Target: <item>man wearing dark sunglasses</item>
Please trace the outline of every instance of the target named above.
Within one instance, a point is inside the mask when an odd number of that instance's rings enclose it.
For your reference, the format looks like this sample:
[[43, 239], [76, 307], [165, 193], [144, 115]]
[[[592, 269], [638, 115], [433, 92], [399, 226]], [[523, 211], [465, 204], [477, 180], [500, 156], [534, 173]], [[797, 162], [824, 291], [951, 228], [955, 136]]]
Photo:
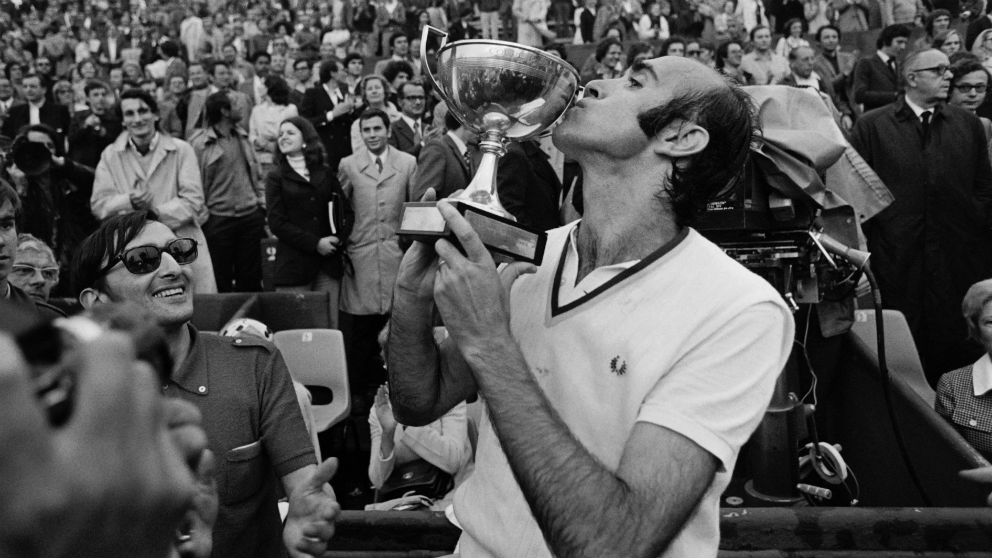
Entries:
[[864, 224], [873, 266], [887, 307], [904, 312], [914, 337], [927, 377], [934, 386], [941, 374], [973, 362], [981, 353], [968, 343], [966, 324], [960, 313], [960, 303], [970, 285], [992, 275], [992, 241], [989, 230], [992, 219], [992, 174], [985, 135], [978, 119], [963, 109], [945, 103], [951, 82], [948, 57], [941, 51], [932, 49], [910, 53], [901, 67], [906, 91], [896, 102], [862, 115], [852, 130], [851, 143], [894, 194], [897, 202]]
[[[79, 302], [87, 309], [105, 302], [131, 301], [146, 310], [164, 330], [175, 364], [170, 381], [163, 388], [164, 394], [190, 401], [199, 408], [212, 452], [217, 456], [220, 511], [213, 535], [214, 556], [283, 556], [283, 544], [293, 557], [322, 554], [332, 533], [339, 507], [327, 482], [337, 467], [333, 459], [316, 466], [314, 450], [302, 418], [286, 365], [275, 347], [262, 339], [247, 337], [230, 338], [197, 331], [190, 322], [193, 314], [192, 267], [201, 248], [193, 239], [179, 237], [147, 212], [139, 211], [109, 217], [82, 245], [71, 273], [79, 292]], [[277, 503], [279, 485], [291, 498], [285, 528], [280, 522]]]

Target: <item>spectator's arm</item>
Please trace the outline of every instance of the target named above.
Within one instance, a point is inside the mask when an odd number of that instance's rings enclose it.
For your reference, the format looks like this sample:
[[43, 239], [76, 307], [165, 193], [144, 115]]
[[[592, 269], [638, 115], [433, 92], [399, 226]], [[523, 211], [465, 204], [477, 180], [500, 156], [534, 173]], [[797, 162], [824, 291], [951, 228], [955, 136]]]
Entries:
[[407, 427], [403, 433], [403, 442], [420, 457], [452, 475], [456, 475], [468, 460], [470, 444], [468, 438], [466, 404], [458, 404], [441, 418], [439, 430], [431, 425], [423, 427]]
[[380, 489], [384, 483], [389, 477], [393, 470], [395, 465], [395, 448], [385, 456], [381, 455], [381, 449], [382, 429], [379, 423], [374, 406], [370, 410], [368, 419], [371, 435], [371, 452], [368, 470], [369, 480], [374, 488]]
[[153, 208], [162, 223], [174, 230], [185, 224], [202, 224], [208, 218], [200, 172], [195, 154], [192, 147], [180, 140], [172, 140], [177, 143], [178, 171], [178, 191], [176, 197], [158, 205]]
[[116, 214], [133, 210], [129, 192], [121, 193], [120, 189], [131, 187], [115, 183], [108, 164], [109, 148], [103, 154], [95, 172], [93, 191], [90, 200], [92, 213], [97, 219], [102, 220]]
[[267, 216], [270, 229], [280, 241], [306, 253], [316, 253], [320, 237], [299, 227], [290, 216], [282, 195], [281, 174], [278, 170], [272, 170], [266, 179], [265, 195], [268, 212]]

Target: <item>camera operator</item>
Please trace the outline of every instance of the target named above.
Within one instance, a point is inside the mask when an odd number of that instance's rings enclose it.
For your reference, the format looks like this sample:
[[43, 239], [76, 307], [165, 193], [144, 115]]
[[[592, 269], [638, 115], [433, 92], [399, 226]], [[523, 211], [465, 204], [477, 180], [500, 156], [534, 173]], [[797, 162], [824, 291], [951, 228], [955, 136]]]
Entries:
[[[59, 363], [73, 379], [73, 409], [67, 421], [55, 427], [47, 419], [37, 397], [39, 364], [25, 362], [39, 341], [36, 333], [44, 330], [44, 322], [5, 301], [0, 301], [0, 442], [4, 448], [0, 464], [0, 556], [131, 556], [205, 558], [210, 554], [210, 523], [217, 510], [212, 478], [213, 458], [207, 450], [199, 413], [190, 403], [161, 397], [153, 367], [135, 352], [138, 340], [116, 332], [101, 333], [95, 327], [88, 341], [62, 339]], [[58, 335], [56, 328], [47, 333]]]
[[[45, 124], [30, 125], [15, 138], [11, 151], [14, 164], [8, 170], [23, 204], [18, 222], [20, 231], [32, 234], [52, 247], [62, 268], [67, 269], [73, 252], [87, 235], [96, 229], [97, 224], [90, 210], [89, 200], [91, 195], [94, 177], [92, 169], [74, 162], [63, 155], [55, 132]], [[61, 288], [55, 293], [59, 296], [65, 295], [67, 290]]]
[[91, 80], [84, 87], [86, 102], [89, 108], [78, 112], [73, 115], [69, 133], [69, 157], [74, 161], [92, 168], [98, 164], [103, 150], [115, 140], [122, 130], [120, 118], [112, 110], [113, 103], [109, 88], [103, 81]]

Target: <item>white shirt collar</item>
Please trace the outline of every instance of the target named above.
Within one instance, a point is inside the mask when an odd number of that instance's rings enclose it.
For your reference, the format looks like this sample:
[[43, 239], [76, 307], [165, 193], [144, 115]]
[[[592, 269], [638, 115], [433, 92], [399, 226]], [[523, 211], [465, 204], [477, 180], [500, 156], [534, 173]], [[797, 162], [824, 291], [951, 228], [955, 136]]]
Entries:
[[886, 64], [888, 64], [890, 58], [891, 57], [881, 50], [877, 50], [876, 53], [882, 61]]
[[[420, 124], [420, 119], [415, 120], [411, 118], [404, 113], [401, 113], [400, 116], [403, 121], [409, 126], [411, 130], [415, 130], [415, 123]], [[423, 132], [421, 123], [421, 133]]]
[[[149, 150], [145, 155], [152, 153], [157, 147], [159, 140], [160, 134], [156, 131], [149, 145]], [[138, 149], [135, 143], [133, 138], [129, 134], [128, 139], [128, 145], [136, 152], [139, 157], [143, 156]]]
[[464, 155], [468, 150], [467, 146], [463, 140], [453, 131], [448, 131], [447, 134], [452, 140], [458, 148], [460, 154]]
[[975, 397], [983, 395], [992, 389], [992, 360], [987, 352], [973, 364], [972, 370], [973, 388]]
[[377, 155], [374, 154], [370, 151], [366, 150], [369, 156], [369, 160], [374, 167], [376, 158], [380, 159], [383, 165], [384, 170], [387, 165], [387, 159], [389, 152], [389, 147], [387, 146], [385, 150], [381, 154]]
[[926, 111], [931, 113], [931, 119], [933, 113], [935, 109], [934, 107], [929, 108], [925, 108], [921, 107], [910, 100], [907, 95], [905, 98], [906, 103], [914, 113], [918, 119], [922, 119], [921, 114]]

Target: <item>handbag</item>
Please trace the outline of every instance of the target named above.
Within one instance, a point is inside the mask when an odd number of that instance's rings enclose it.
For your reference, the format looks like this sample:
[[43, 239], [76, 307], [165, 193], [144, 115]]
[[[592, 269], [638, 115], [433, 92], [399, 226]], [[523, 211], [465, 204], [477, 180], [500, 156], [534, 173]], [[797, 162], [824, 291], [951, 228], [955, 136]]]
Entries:
[[453, 476], [423, 459], [418, 459], [400, 465], [396, 465], [392, 473], [375, 495], [375, 502], [381, 502], [402, 497], [410, 493], [434, 499], [442, 498], [453, 486]]

